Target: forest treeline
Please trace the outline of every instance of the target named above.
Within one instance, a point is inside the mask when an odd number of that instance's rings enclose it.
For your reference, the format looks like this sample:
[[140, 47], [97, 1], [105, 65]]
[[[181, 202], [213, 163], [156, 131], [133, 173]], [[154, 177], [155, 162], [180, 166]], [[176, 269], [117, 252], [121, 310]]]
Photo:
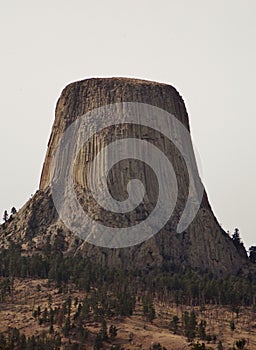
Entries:
[[[103, 266], [96, 264], [89, 259], [78, 255], [74, 256], [64, 256], [62, 252], [55, 246], [51, 246], [49, 241], [40, 254], [26, 255], [23, 254], [20, 245], [12, 243], [8, 249], [0, 251], [0, 300], [3, 300], [12, 288], [12, 279], [16, 277], [21, 278], [38, 278], [47, 279], [62, 291], [66, 288], [69, 283], [73, 283], [77, 289], [89, 291], [93, 288], [104, 290], [116, 293], [116, 291], [127, 293], [134, 297], [142, 294], [146, 291], [159, 300], [168, 303], [195, 305], [211, 304], [230, 305], [251, 305], [256, 304], [256, 277], [250, 274], [246, 275], [229, 276], [224, 278], [218, 278], [210, 273], [200, 273], [191, 270], [173, 266], [168, 271], [163, 268], [155, 268], [151, 270], [129, 270]], [[125, 293], [124, 298], [130, 300]]]
[[[201, 307], [205, 304], [230, 305], [234, 313], [239, 311], [239, 306], [252, 306], [256, 308], [256, 284], [255, 275], [241, 275], [218, 278], [210, 273], [201, 273], [175, 266], [140, 270], [128, 270], [98, 265], [89, 259], [78, 255], [74, 256], [64, 256], [57, 242], [52, 246], [48, 240], [41, 252], [32, 254], [25, 253], [19, 244], [11, 243], [8, 249], [0, 251], [0, 303], [13, 294], [15, 286], [14, 278], [27, 279], [46, 279], [50, 290], [53, 287], [58, 289], [58, 293], [69, 294], [70, 284], [76, 289], [84, 291], [84, 300], [67, 298], [61, 307], [53, 307], [49, 295], [48, 307], [37, 305], [32, 315], [39, 325], [47, 326], [47, 330], [36, 336], [27, 337], [15, 328], [10, 328], [7, 333], [0, 334], [0, 349], [7, 350], [25, 349], [54, 350], [60, 349], [64, 339], [68, 337], [70, 344], [66, 349], [81, 350], [91, 336], [94, 350], [102, 349], [105, 340], [117, 337], [117, 328], [112, 324], [107, 324], [106, 321], [116, 317], [133, 316], [137, 304], [142, 305], [142, 314], [147, 322], [152, 322], [156, 316], [154, 301], [158, 301], [175, 305], [182, 305], [197, 306]], [[219, 343], [218, 349], [223, 349], [220, 340], [213, 334], [206, 334], [206, 320], [197, 321], [196, 314], [184, 312], [181, 320], [175, 315], [170, 324], [170, 331], [176, 334], [183, 334], [190, 342], [197, 338], [203, 341]], [[98, 322], [102, 325], [96, 335], [91, 335], [86, 326], [86, 322]], [[201, 350], [206, 349], [204, 344], [194, 343], [193, 349]], [[155, 344], [152, 349], [165, 350], [160, 344]], [[113, 346], [112, 350], [121, 350], [121, 347]], [[244, 349], [239, 345], [233, 349]], [[239, 341], [244, 346], [244, 339]]]

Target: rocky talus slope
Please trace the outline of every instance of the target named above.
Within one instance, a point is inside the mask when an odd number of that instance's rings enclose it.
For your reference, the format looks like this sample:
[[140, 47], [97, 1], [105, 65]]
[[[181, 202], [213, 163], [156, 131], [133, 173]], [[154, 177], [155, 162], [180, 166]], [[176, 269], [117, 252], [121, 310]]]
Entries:
[[[89, 190], [86, 174], [96, 154], [105, 146], [113, 141], [124, 137], [139, 138], [153, 144], [161, 150], [171, 162], [177, 175], [178, 195], [176, 206], [168, 223], [154, 236], [141, 244], [127, 248], [101, 248], [85, 242], [70, 232], [60, 219], [53, 203], [50, 182], [50, 166], [57, 146], [65, 130], [80, 116], [95, 108], [118, 102], [136, 102], [148, 104], [158, 107], [174, 115], [185, 127], [189, 131], [188, 115], [183, 100], [174, 87], [155, 82], [124, 78], [95, 78], [72, 83], [64, 89], [57, 103], [55, 120], [53, 126], [43, 167], [39, 189], [33, 197], [22, 207], [12, 220], [1, 227], [0, 236], [1, 247], [7, 246], [11, 240], [22, 243], [24, 250], [31, 250], [40, 252], [48, 236], [52, 244], [57, 238], [64, 254], [75, 254], [79, 252], [99, 263], [127, 268], [149, 269], [158, 266], [170, 269], [175, 265], [210, 271], [217, 275], [236, 273], [247, 264], [246, 252], [242, 249], [236, 247], [230, 237], [222, 229], [218, 223], [212, 211], [205, 192], [198, 213], [190, 225], [183, 233], [176, 233], [176, 227], [187, 199], [189, 177], [184, 161], [173, 143], [157, 131], [145, 126], [122, 124], [104, 129], [103, 132], [95, 134], [86, 145], [79, 145], [81, 150], [74, 162], [74, 175], [76, 192], [81, 204], [92, 219], [114, 227], [134, 225], [147, 217], [154, 207], [158, 193], [157, 179], [152, 169], [143, 162], [135, 161], [132, 165], [130, 159], [122, 161], [111, 169], [108, 179], [111, 193], [120, 200], [124, 199], [127, 194], [125, 188], [128, 179], [139, 178], [144, 185], [147, 195], [147, 200], [128, 215], [124, 214], [109, 213], [96, 202]], [[89, 120], [86, 127], [90, 128]]]

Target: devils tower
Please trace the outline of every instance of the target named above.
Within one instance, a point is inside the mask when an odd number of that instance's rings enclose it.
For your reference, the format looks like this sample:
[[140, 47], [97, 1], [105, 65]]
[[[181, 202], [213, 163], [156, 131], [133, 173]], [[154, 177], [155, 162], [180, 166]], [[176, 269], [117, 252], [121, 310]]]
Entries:
[[[145, 141], [145, 153], [150, 153], [147, 144], [152, 145], [165, 155], [174, 168], [177, 184], [177, 198], [170, 218], [159, 231], [148, 239], [132, 246], [106, 248], [89, 243], [74, 233], [63, 221], [56, 209], [51, 182], [52, 163], [58, 146], [64, 134], [73, 123], [84, 115], [92, 116], [91, 112], [104, 106], [117, 105], [125, 109], [129, 104], [153, 106], [154, 110], [160, 109], [174, 116], [189, 134], [189, 121], [184, 102], [182, 98], [174, 87], [156, 82], [125, 78], [95, 78], [72, 83], [64, 89], [57, 103], [55, 118], [42, 171], [39, 189], [36, 193], [19, 211], [10, 222], [6, 223], [1, 229], [1, 246], [6, 247], [10, 241], [21, 242], [24, 250], [32, 250], [39, 253], [47, 238], [53, 245], [57, 238], [61, 243], [61, 248], [64, 254], [81, 254], [99, 263], [127, 268], [150, 269], [155, 267], [171, 269], [175, 265], [187, 267], [201, 271], [209, 271], [217, 275], [236, 273], [247, 264], [246, 252], [240, 247], [235, 246], [232, 240], [219, 225], [212, 211], [207, 198], [207, 194], [204, 190], [197, 212], [191, 223], [181, 232], [176, 231], [186, 205], [189, 192], [190, 175], [181, 153], [174, 143], [162, 133], [144, 125], [131, 125], [120, 120], [118, 125], [108, 126], [108, 114], [104, 115], [106, 122], [106, 128], [91, 135], [86, 144], [80, 143], [76, 159], [73, 160], [72, 171], [74, 182], [74, 189], [80, 204], [92, 221], [113, 228], [132, 227], [147, 219], [155, 208], [160, 189], [157, 176], [148, 164], [132, 157], [123, 160], [113, 166], [107, 177], [110, 194], [118, 200], [124, 202], [127, 198], [127, 182], [138, 178], [145, 188], [144, 201], [127, 213], [109, 212], [96, 201], [89, 189], [87, 174], [95, 158], [104, 147], [112, 142], [124, 139], [138, 139]], [[92, 129], [93, 120], [88, 117], [83, 127], [86, 131]], [[70, 207], [71, 215], [75, 214], [75, 207]], [[109, 153], [103, 156], [109, 159]], [[57, 171], [55, 177], [61, 176]], [[168, 191], [168, 180], [165, 190]], [[67, 155], [70, 149], [65, 149]], [[155, 116], [156, 126], [158, 121]], [[160, 175], [165, 177], [165, 172]]]

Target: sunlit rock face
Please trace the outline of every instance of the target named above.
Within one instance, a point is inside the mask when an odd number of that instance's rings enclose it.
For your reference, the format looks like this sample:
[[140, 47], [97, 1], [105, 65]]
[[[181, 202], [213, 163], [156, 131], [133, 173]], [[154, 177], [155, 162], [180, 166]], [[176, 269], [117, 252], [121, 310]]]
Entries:
[[[168, 221], [157, 234], [140, 244], [125, 248], [103, 248], [83, 241], [66, 227], [56, 211], [52, 197], [51, 178], [52, 164], [57, 147], [65, 131], [79, 118], [94, 109], [115, 103], [141, 103], [157, 107], [175, 116], [189, 132], [188, 115], [182, 98], [173, 86], [155, 82], [124, 78], [98, 78], [84, 80], [70, 84], [63, 91], [57, 103], [55, 118], [42, 171], [39, 190], [23, 207], [16, 215], [11, 223], [7, 223], [1, 234], [1, 246], [7, 245], [10, 240], [22, 242], [24, 249], [40, 250], [49, 236], [52, 244], [57, 238], [62, 240], [62, 250], [67, 254], [75, 254], [79, 252], [98, 263], [126, 268], [149, 269], [158, 266], [170, 271], [175, 265], [211, 272], [219, 275], [238, 272], [247, 262], [246, 253], [242, 248], [238, 251], [229, 237], [220, 227], [209, 205], [206, 193], [204, 193], [200, 207], [195, 218], [183, 233], [177, 233], [177, 226], [186, 204], [189, 193], [189, 176], [185, 161], [173, 142], [153, 128], [142, 125], [132, 125], [124, 122], [123, 116], [126, 111], [122, 110], [117, 125], [107, 127], [95, 134], [85, 144], [82, 137], [71, 141], [75, 143], [78, 150], [76, 158], [72, 162], [72, 173], [76, 195], [82, 208], [94, 222], [115, 228], [133, 226], [148, 218], [156, 205], [159, 192], [159, 180], [168, 192], [172, 184], [163, 171], [161, 180], [146, 162], [130, 158], [122, 160], [113, 166], [107, 177], [108, 190], [114, 199], [124, 202], [128, 197], [127, 184], [132, 179], [139, 179], [144, 187], [145, 194], [142, 202], [131, 211], [123, 213], [108, 211], [99, 204], [92, 195], [88, 181], [88, 173], [93, 166], [93, 162], [99, 152], [114, 141], [130, 138], [143, 140], [148, 144], [143, 151], [142, 157], [150, 152], [151, 144], [159, 149], [170, 161], [176, 175], [178, 192], [174, 209]], [[102, 168], [112, 155], [107, 150], [100, 159]], [[85, 130], [92, 128], [93, 122], [89, 116], [84, 125]], [[92, 170], [92, 177], [98, 177], [97, 170]], [[59, 177], [57, 169], [55, 176]], [[124, 104], [124, 109], [129, 107]]]

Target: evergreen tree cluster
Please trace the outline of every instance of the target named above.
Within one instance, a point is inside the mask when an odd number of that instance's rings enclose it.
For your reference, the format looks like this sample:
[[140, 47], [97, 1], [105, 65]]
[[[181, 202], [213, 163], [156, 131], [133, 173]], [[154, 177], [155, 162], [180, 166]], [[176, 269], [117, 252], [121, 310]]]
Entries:
[[[251, 274], [247, 276], [241, 275], [218, 278], [209, 273], [201, 273], [190, 270], [182, 270], [178, 267], [173, 266], [167, 269], [163, 268], [156, 268], [150, 271], [140, 270], [126, 270], [101, 266], [93, 263], [88, 259], [78, 255], [65, 257], [59, 249], [47, 243], [41, 254], [25, 255], [19, 245], [11, 244], [9, 248], [0, 252], [0, 302], [12, 291], [12, 281], [14, 277], [25, 278], [40, 278], [47, 279], [56, 285], [60, 292], [65, 290], [69, 283], [73, 283], [77, 288], [88, 292], [92, 289], [97, 289], [105, 294], [101, 301], [103, 306], [109, 300], [105, 296], [110, 292], [116, 296], [115, 308], [119, 314], [124, 316], [132, 314], [136, 296], [143, 294], [147, 291], [149, 295], [154, 295], [160, 300], [178, 304], [196, 305], [213, 304], [243, 306], [254, 304], [256, 299], [256, 277]], [[151, 318], [155, 316], [151, 310]]]
[[[64, 256], [61, 247], [62, 242], [57, 240], [53, 246], [48, 240], [40, 253], [28, 254], [22, 250], [20, 245], [12, 243], [8, 249], [0, 251], [0, 302], [4, 302], [14, 291], [14, 278], [20, 278], [47, 279], [50, 286], [58, 287], [59, 293], [67, 293], [70, 285], [86, 293], [83, 300], [67, 298], [63, 305], [53, 308], [50, 294], [48, 298], [48, 308], [38, 305], [34, 308], [33, 315], [39, 325], [47, 326], [48, 330], [37, 336], [26, 337], [16, 329], [9, 329], [8, 334], [0, 334], [0, 349], [8, 350], [15, 349], [50, 349], [59, 349], [63, 337], [67, 337], [72, 340], [70, 346], [71, 350], [80, 349], [79, 345], [84, 344], [90, 335], [85, 322], [100, 322], [101, 326], [99, 331], [94, 337], [94, 350], [101, 349], [105, 340], [114, 339], [117, 335], [118, 331], [113, 324], [107, 325], [106, 320], [114, 316], [131, 316], [135, 310], [136, 300], [141, 301], [143, 314], [147, 321], [152, 322], [156, 315], [153, 300], [164, 302], [194, 306], [208, 304], [231, 305], [238, 316], [240, 305], [245, 306], [254, 305], [256, 298], [256, 277], [251, 275], [241, 275], [217, 278], [212, 275], [179, 268], [175, 266], [158, 268], [150, 270], [127, 270], [102, 266], [91, 262], [90, 259], [79, 256]], [[176, 334], [184, 334], [190, 342], [197, 337], [203, 341], [217, 340], [215, 336], [206, 333], [206, 320], [198, 320], [193, 310], [189, 313], [183, 313], [181, 321], [174, 315], [169, 328]], [[194, 343], [194, 349], [204, 349], [204, 343]], [[236, 349], [243, 349], [245, 345], [242, 339], [236, 345]], [[163, 349], [160, 344], [156, 344], [154, 349]], [[230, 327], [234, 332], [235, 328], [234, 321]], [[218, 347], [222, 346], [220, 341]]]
[[48, 335], [44, 332], [41, 334], [36, 336], [32, 335], [31, 337], [27, 337], [23, 334], [16, 328], [9, 328], [7, 335], [0, 333], [0, 349], [3, 350], [18, 350], [16, 349], [23, 350], [59, 350], [61, 345], [61, 337], [59, 334], [51, 335], [53, 336]]

